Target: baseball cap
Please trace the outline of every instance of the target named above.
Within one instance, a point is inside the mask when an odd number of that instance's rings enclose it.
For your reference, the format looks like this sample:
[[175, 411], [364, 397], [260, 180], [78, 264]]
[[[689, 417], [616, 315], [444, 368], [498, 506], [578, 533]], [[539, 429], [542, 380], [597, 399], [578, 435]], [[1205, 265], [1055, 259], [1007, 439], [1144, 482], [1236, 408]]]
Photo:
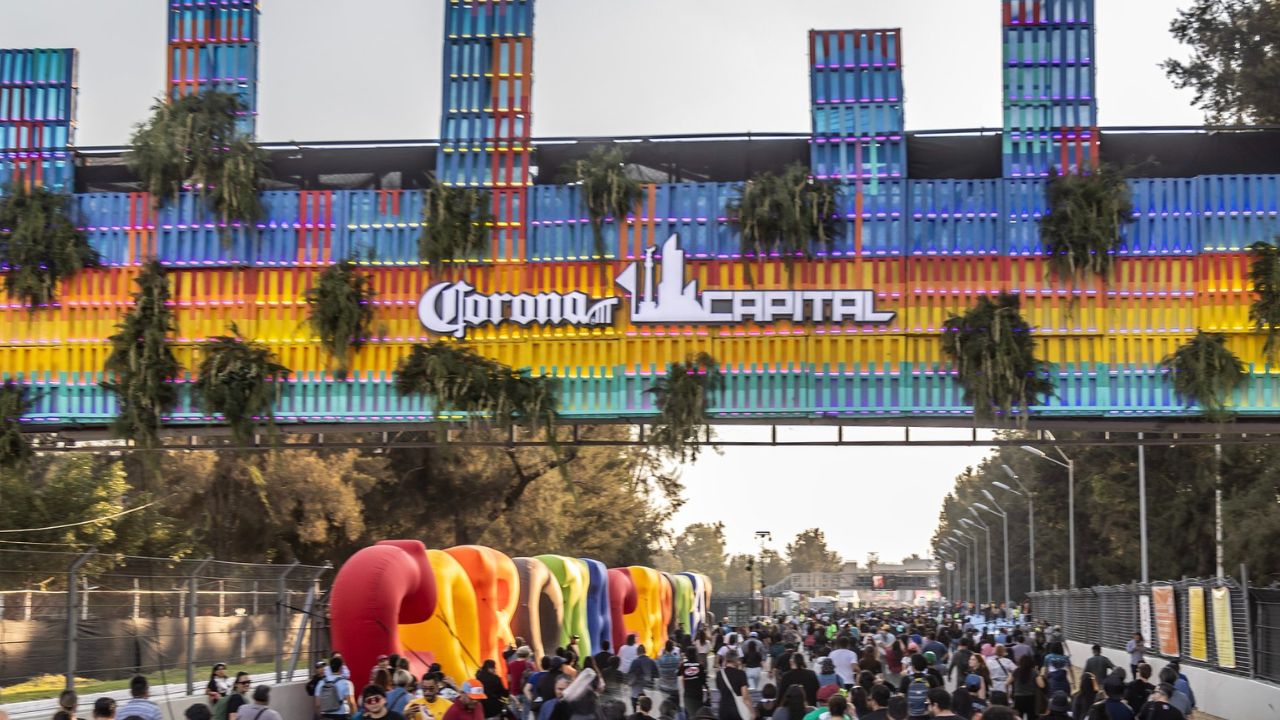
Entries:
[[927, 663], [931, 665], [936, 664], [936, 654], [932, 651], [927, 651], [922, 654]]
[[754, 631], [751, 631], [749, 635], [750, 638], [758, 638], [759, 636], [758, 632]]
[[839, 692], [839, 685], [832, 683], [819, 688], [816, 695], [818, 702], [823, 703]]
[[482, 700], [487, 699], [483, 686], [478, 680], [472, 679], [462, 683], [460, 690], [462, 694], [468, 696], [474, 700]]

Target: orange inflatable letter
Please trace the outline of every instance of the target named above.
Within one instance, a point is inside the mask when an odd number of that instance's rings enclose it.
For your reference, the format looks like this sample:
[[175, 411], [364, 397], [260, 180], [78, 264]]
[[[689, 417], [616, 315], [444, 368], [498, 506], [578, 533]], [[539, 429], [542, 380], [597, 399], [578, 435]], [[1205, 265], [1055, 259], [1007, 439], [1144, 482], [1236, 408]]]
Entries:
[[450, 547], [444, 551], [454, 558], [464, 570], [474, 590], [477, 607], [476, 623], [479, 634], [480, 647], [479, 660], [493, 659], [501, 671], [500, 676], [505, 677], [507, 668], [502, 652], [514, 639], [510, 626], [518, 600], [519, 577], [515, 564], [508, 556], [491, 548], [473, 545]]

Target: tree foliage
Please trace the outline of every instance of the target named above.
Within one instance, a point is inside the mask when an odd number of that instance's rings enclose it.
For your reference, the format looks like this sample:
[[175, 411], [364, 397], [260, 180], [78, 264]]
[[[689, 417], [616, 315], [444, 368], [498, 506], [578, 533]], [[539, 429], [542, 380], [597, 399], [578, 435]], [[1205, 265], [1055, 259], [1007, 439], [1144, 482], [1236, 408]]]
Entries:
[[69, 279], [82, 270], [99, 264], [99, 254], [90, 245], [85, 234], [77, 228], [71, 214], [71, 197], [40, 187], [30, 188], [18, 183], [0, 198], [0, 269], [5, 270], [5, 287], [9, 297], [21, 300], [32, 309], [55, 302], [59, 283]]
[[1280, 344], [1280, 284], [1280, 249], [1271, 243], [1260, 240], [1249, 247], [1251, 258], [1249, 277], [1255, 297], [1250, 306], [1249, 317], [1256, 330], [1267, 332], [1262, 352], [1269, 363], [1274, 363]]
[[233, 335], [212, 337], [206, 346], [193, 389], [195, 396], [206, 412], [222, 415], [231, 429], [233, 438], [242, 443], [250, 442], [260, 422], [274, 428], [273, 406], [280, 394], [282, 384], [291, 375], [291, 370], [280, 364], [275, 355], [265, 345], [244, 339], [234, 322], [230, 328]]
[[1025, 423], [1031, 407], [1054, 393], [1054, 384], [1046, 377], [1049, 366], [1037, 358], [1032, 328], [1020, 315], [1020, 299], [1015, 295], [1003, 293], [994, 300], [984, 296], [962, 316], [950, 316], [944, 323], [941, 340], [943, 354], [954, 363], [958, 381], [964, 392], [964, 400], [974, 407], [975, 419], [989, 421], [1017, 412], [1019, 421]]
[[798, 163], [790, 166], [780, 175], [769, 172], [759, 173], [744, 184], [739, 197], [728, 204], [729, 220], [738, 226], [741, 234], [743, 253], [760, 257], [781, 256], [789, 271], [798, 257], [808, 259], [814, 256], [816, 248], [829, 246], [838, 235], [842, 222], [838, 209], [839, 185], [832, 181], [810, 179], [807, 168]]
[[[1034, 495], [1037, 589], [1066, 588], [1069, 582], [1068, 508], [1068, 471], [1011, 445], [994, 450], [983, 462], [960, 473], [942, 506], [933, 542], [934, 548], [959, 525], [960, 517], [970, 517], [963, 504], [989, 503], [982, 490], [991, 491], [1009, 514], [1010, 584], [1015, 600], [1029, 591], [1028, 507], [1026, 499], [992, 486], [996, 480], [1017, 489], [1000, 466], [1007, 464]], [[1102, 445], [1104, 432], [1057, 433], [1058, 440], [1082, 443], [1063, 448], [1075, 465], [1077, 583], [1081, 586], [1129, 584], [1141, 577], [1137, 450], [1133, 445]], [[1171, 435], [1168, 443], [1146, 446], [1150, 578], [1157, 580], [1212, 576], [1215, 571], [1214, 513], [1215, 461], [1213, 446], [1176, 443]], [[1280, 446], [1267, 444], [1231, 445], [1222, 445], [1225, 571], [1234, 576], [1242, 562], [1248, 566], [1252, 582], [1266, 584], [1280, 580], [1280, 501]], [[1001, 520], [993, 517], [993, 586], [1003, 589], [1002, 534], [995, 531]], [[977, 533], [981, 588], [985, 598], [985, 534]], [[960, 578], [970, 570], [967, 551], [961, 550]]]
[[672, 458], [684, 462], [696, 461], [702, 440], [710, 435], [708, 409], [715, 395], [723, 391], [725, 380], [717, 362], [709, 353], [701, 352], [690, 356], [685, 361], [671, 364], [666, 375], [656, 379], [646, 392], [651, 393], [660, 412], [650, 437], [650, 444]]
[[688, 526], [675, 537], [671, 551], [676, 562], [675, 567], [680, 570], [686, 570], [705, 574], [711, 580], [713, 588], [721, 587], [724, 583], [728, 556], [726, 552], [724, 526], [722, 522], [695, 523]]
[[786, 554], [790, 567], [792, 573], [838, 572], [843, 564], [839, 554], [829, 548], [822, 530], [818, 528], [811, 528], [798, 533], [794, 541], [786, 546]]
[[435, 270], [440, 270], [446, 263], [475, 257], [483, 254], [489, 249], [495, 220], [491, 210], [492, 200], [488, 191], [446, 185], [434, 180], [423, 191], [423, 225], [418, 239], [419, 259]]
[[20, 421], [23, 415], [29, 412], [33, 405], [27, 388], [11, 380], [7, 380], [0, 387], [0, 467], [17, 467], [28, 461], [32, 454], [30, 444], [22, 432]]
[[640, 181], [628, 175], [626, 171], [626, 155], [622, 148], [600, 146], [595, 148], [585, 157], [574, 161], [571, 172], [571, 181], [581, 184], [581, 198], [593, 235], [595, 257], [602, 259], [606, 257], [603, 234], [603, 224], [611, 216], [620, 228], [625, 224], [627, 217], [635, 208], [643, 193], [643, 187]]
[[267, 174], [266, 156], [237, 125], [239, 117], [248, 110], [236, 95], [209, 91], [170, 101], [159, 100], [153, 105], [150, 118], [135, 128], [127, 161], [157, 206], [176, 199], [183, 190], [195, 190], [223, 224], [223, 240], [229, 239], [228, 226], [239, 223], [252, 227], [266, 214], [260, 197], [262, 177]]
[[1206, 333], [1202, 331], [1162, 360], [1161, 364], [1176, 393], [1190, 403], [1199, 403], [1203, 410], [1206, 418], [1212, 421], [1225, 421], [1232, 417], [1226, 407], [1232, 393], [1248, 383], [1248, 373], [1244, 363], [1225, 345], [1225, 336], [1217, 333]]
[[471, 423], [488, 422], [504, 427], [519, 424], [532, 428], [553, 426], [558, 412], [558, 384], [553, 377], [534, 377], [528, 368], [516, 370], [479, 354], [464, 346], [446, 341], [437, 341], [426, 345], [415, 344], [409, 355], [401, 360], [395, 372], [395, 387], [401, 395], [423, 394], [434, 399], [439, 410], [463, 413]]
[[1194, 89], [1194, 103], [1205, 112], [1207, 121], [1214, 124], [1255, 124], [1272, 125], [1280, 123], [1280, 95], [1274, 91], [1280, 73], [1280, 5], [1270, 0], [1196, 0], [1171, 23], [1171, 31], [1175, 39], [1191, 48], [1191, 56], [1188, 60], [1169, 59], [1162, 65], [1176, 87]]
[[178, 392], [174, 382], [182, 369], [170, 345], [171, 337], [177, 330], [175, 314], [169, 304], [171, 296], [167, 275], [159, 262], [154, 259], [145, 264], [135, 282], [139, 288], [133, 293], [133, 304], [109, 339], [111, 351], [105, 363], [104, 371], [108, 379], [103, 381], [102, 386], [116, 395], [118, 407], [115, 427], [118, 434], [150, 449], [159, 444], [159, 432], [166, 414], [172, 411], [178, 400]]
[[1046, 187], [1048, 212], [1040, 219], [1040, 232], [1049, 270], [1053, 275], [1074, 285], [1094, 276], [1104, 279], [1109, 278], [1114, 261], [1114, 254], [1121, 241], [1121, 229], [1132, 220], [1133, 206], [1131, 192], [1123, 176], [1115, 168], [1104, 166], [1092, 172], [1053, 174]]
[[371, 336], [373, 329], [375, 292], [368, 276], [360, 272], [355, 264], [347, 259], [328, 267], [318, 275], [315, 285], [307, 290], [305, 295], [308, 306], [308, 323], [335, 364], [335, 376], [340, 380], [345, 380], [352, 360]]

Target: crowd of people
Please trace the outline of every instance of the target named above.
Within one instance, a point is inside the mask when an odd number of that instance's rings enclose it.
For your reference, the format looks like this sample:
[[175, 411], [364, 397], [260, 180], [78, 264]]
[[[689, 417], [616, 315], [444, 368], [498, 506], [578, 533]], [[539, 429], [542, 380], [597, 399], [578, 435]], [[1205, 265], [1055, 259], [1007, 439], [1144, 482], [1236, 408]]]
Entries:
[[[1181, 720], [1192, 717], [1196, 697], [1175, 660], [1154, 676], [1144, 657], [1144, 639], [1137, 633], [1128, 645], [1130, 668], [1116, 667], [1096, 644], [1077, 678], [1059, 628], [1037, 626], [1018, 611], [988, 608], [980, 615], [946, 609], [905, 608], [893, 610], [809, 612], [733, 626], [725, 624], [704, 626], [694, 635], [680, 634], [651, 651], [631, 636], [615, 650], [606, 643], [595, 655], [579, 655], [577, 638], [539, 659], [520, 638], [505, 651], [502, 665], [486, 659], [473, 678], [451, 679], [434, 664], [420, 678], [411, 673], [409, 658], [382, 655], [364, 683], [355, 680], [340, 654], [318, 663], [305, 688], [313, 704], [312, 720], [882, 720], [925, 717], [957, 717], [972, 720], [1071, 718], [1078, 720]], [[253, 684], [247, 672], [229, 675], [225, 664], [214, 665], [205, 690], [207, 701], [187, 708], [185, 720], [285, 720], [270, 707], [271, 687]], [[132, 679], [129, 700], [118, 707], [111, 697], [98, 698], [93, 704], [92, 720], [164, 720], [159, 706], [150, 699], [146, 677]], [[65, 691], [53, 720], [78, 720], [76, 692]]]
[[536, 658], [520, 638], [505, 652], [505, 678], [494, 661], [486, 661], [474, 678], [457, 681], [433, 666], [420, 680], [411, 675], [407, 658], [383, 657], [358, 695], [338, 656], [317, 671], [311, 690], [321, 720], [810, 720], [882, 720], [921, 717], [956, 717], [974, 720], [1073, 718], [1080, 720], [1178, 720], [1191, 717], [1195, 702], [1188, 680], [1173, 661], [1153, 679], [1151, 666], [1144, 662], [1141, 635], [1129, 644], [1131, 668], [1115, 667], [1097, 646], [1079, 674], [1072, 667], [1060, 629], [1032, 624], [1017, 610], [987, 609], [985, 614], [906, 608], [895, 610], [813, 612], [732, 626], [725, 624], [706, 626], [693, 635], [681, 634], [652, 651], [631, 637], [620, 647], [581, 657], [575, 638], [548, 657]]

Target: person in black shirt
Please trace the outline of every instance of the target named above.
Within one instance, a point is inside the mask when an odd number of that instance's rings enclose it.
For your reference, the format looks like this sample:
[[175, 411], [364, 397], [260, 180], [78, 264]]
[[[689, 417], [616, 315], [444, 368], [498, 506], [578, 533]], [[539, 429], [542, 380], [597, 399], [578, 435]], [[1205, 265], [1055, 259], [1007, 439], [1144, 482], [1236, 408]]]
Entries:
[[859, 720], [889, 720], [888, 707], [892, 693], [890, 689], [887, 685], [876, 685], [870, 690], [868, 704], [869, 712], [859, 716]]
[[718, 713], [719, 720], [754, 720], [750, 717], [742, 717], [738, 709], [738, 702], [734, 700], [739, 697], [748, 709], [752, 705], [746, 673], [741, 667], [741, 659], [736, 650], [729, 650], [723, 657], [725, 665], [717, 674], [717, 688], [720, 694]]
[[705, 703], [704, 698], [706, 683], [706, 668], [694, 646], [684, 648], [685, 659], [680, 665], [678, 677], [683, 694], [683, 706], [688, 718], [694, 718]]
[[796, 652], [791, 655], [792, 669], [784, 673], [778, 684], [784, 694], [790, 685], [799, 685], [804, 689], [807, 702], [812, 706], [816, 706], [818, 701], [817, 696], [819, 686], [816, 673], [807, 668], [803, 654]]
[[1124, 698], [1125, 702], [1133, 709], [1141, 709], [1146, 703], [1155, 688], [1153, 684], [1149, 682], [1152, 672], [1151, 666], [1144, 662], [1137, 665], [1137, 676], [1126, 688]]

